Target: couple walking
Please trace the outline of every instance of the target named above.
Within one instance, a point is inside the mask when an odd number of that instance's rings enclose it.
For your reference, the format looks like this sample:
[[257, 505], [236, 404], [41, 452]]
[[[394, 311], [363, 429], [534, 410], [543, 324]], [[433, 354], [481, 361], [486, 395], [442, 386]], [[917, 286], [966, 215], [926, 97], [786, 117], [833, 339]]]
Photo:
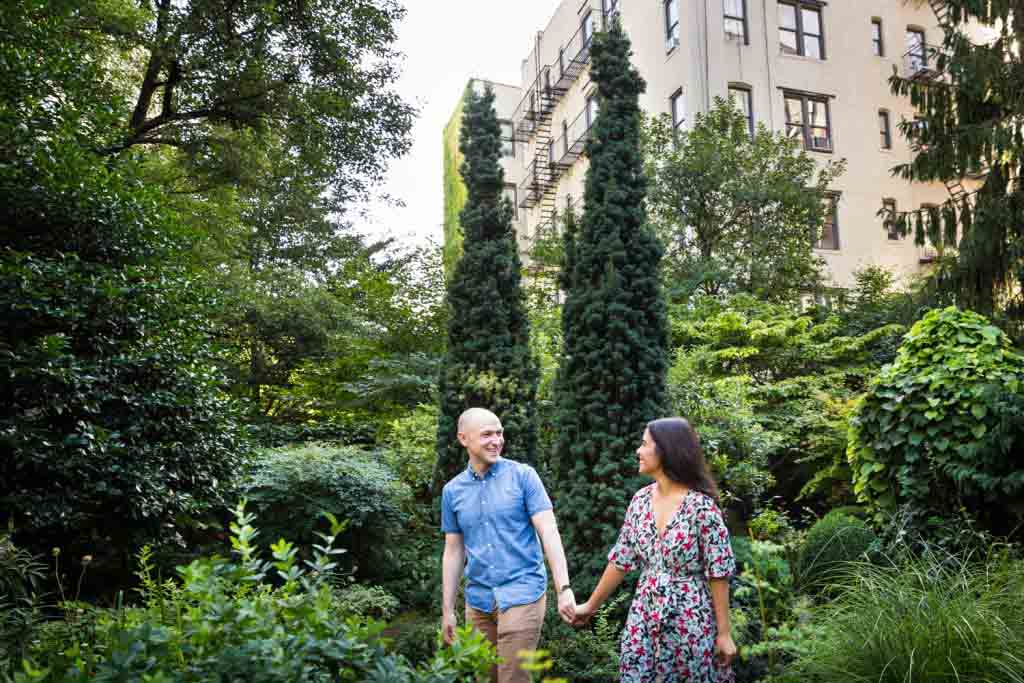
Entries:
[[501, 457], [504, 440], [500, 419], [488, 410], [472, 407], [459, 418], [458, 437], [470, 456], [466, 470], [447, 483], [442, 492], [442, 529], [444, 533], [442, 631], [446, 643], [453, 640], [456, 623], [455, 602], [460, 576], [465, 573], [466, 620], [495, 644], [502, 661], [491, 674], [495, 683], [527, 683], [530, 676], [519, 668], [517, 651], [537, 648], [546, 607], [547, 582], [542, 553], [546, 555], [556, 587], [559, 614], [565, 622], [580, 626], [587, 622], [633, 568], [642, 571], [621, 639], [620, 671], [622, 683], [723, 683], [734, 680], [729, 664], [737, 651], [730, 634], [728, 579], [735, 567], [729, 536], [716, 501], [718, 491], [709, 472], [696, 434], [685, 419], [669, 418], [649, 422], [637, 451], [639, 472], [656, 480], [634, 495], [600, 581], [587, 602], [577, 604], [569, 579], [568, 569], [551, 502], [534, 468]]

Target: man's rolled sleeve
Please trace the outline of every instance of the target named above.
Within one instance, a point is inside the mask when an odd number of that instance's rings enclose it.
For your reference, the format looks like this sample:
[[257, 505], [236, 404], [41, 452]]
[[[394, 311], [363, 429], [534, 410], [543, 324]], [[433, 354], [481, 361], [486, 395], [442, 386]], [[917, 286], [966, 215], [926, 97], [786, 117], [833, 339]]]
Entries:
[[450, 533], [463, 534], [462, 530], [458, 523], [458, 519], [452, 504], [450, 491], [445, 487], [442, 492], [441, 511], [441, 528], [443, 533]]
[[540, 512], [553, 509], [552, 503], [540, 478], [535, 469], [529, 466], [523, 466], [523, 480], [522, 484], [524, 493], [524, 499], [528, 515], [531, 517]]

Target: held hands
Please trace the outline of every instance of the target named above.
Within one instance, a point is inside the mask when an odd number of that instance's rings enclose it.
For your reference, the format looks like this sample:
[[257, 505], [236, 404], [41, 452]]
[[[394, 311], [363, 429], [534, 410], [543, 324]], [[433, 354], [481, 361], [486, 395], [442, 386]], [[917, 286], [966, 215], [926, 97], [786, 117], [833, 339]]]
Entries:
[[565, 623], [573, 625], [577, 614], [577, 607], [574, 594], [572, 590], [568, 588], [558, 593], [558, 610], [559, 614]]
[[730, 634], [724, 633], [718, 635], [715, 642], [715, 653], [720, 663], [724, 666], [729, 666], [732, 660], [737, 655], [737, 648]]
[[596, 607], [591, 605], [590, 601], [588, 601], [582, 605], [576, 607], [575, 613], [575, 617], [571, 624], [576, 627], [581, 627], [587, 624], [596, 612]]
[[442, 616], [442, 621], [441, 625], [442, 629], [442, 633], [444, 641], [447, 645], [451, 645], [455, 639], [455, 631], [457, 626], [456, 619], [454, 612], [445, 611]]

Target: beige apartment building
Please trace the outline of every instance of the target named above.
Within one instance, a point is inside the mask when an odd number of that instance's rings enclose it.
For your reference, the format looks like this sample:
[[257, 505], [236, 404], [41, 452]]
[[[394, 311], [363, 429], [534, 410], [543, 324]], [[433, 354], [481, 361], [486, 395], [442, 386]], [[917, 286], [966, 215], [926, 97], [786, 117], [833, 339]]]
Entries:
[[847, 171], [830, 189], [831, 216], [815, 248], [826, 262], [835, 285], [848, 286], [856, 269], [869, 264], [883, 266], [905, 277], [933, 259], [934, 251], [888, 233], [878, 212], [884, 204], [899, 211], [940, 203], [965, 189], [961, 184], [911, 184], [890, 174], [890, 168], [913, 158], [909, 144], [898, 132], [899, 121], [915, 119], [908, 99], [891, 95], [888, 80], [894, 69], [908, 77], [934, 77], [932, 45], [941, 44], [941, 2], [908, 2], [893, 0], [562, 0], [547, 25], [533, 37], [522, 63], [520, 87], [497, 86], [497, 111], [507, 137], [505, 166], [507, 193], [517, 208], [516, 229], [524, 250], [566, 205], [581, 202], [588, 162], [582, 154], [584, 141], [598, 108], [589, 74], [591, 36], [618, 15], [633, 44], [633, 62], [648, 84], [640, 105], [650, 114], [668, 114], [674, 125], [685, 129], [697, 113], [709, 110], [715, 97], [731, 97], [751, 122], [797, 137], [811, 156], [821, 162], [845, 158]]

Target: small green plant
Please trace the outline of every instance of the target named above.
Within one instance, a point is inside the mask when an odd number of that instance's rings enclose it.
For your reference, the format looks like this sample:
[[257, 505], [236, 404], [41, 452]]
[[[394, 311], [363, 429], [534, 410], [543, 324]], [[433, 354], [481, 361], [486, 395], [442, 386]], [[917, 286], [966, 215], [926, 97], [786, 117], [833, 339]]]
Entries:
[[341, 614], [332, 584], [337, 581], [339, 549], [334, 546], [345, 525], [326, 513], [328, 532], [318, 532], [319, 541], [305, 560], [295, 545], [283, 539], [271, 544], [269, 560], [256, 542], [258, 532], [243, 500], [235, 510], [231, 531], [232, 558], [202, 557], [178, 569], [178, 579], [161, 581], [155, 575], [148, 548], [139, 556], [140, 606], [92, 611], [93, 632], [39, 642], [14, 678], [16, 683], [90, 683], [94, 681], [153, 681], [189, 683], [212, 680], [287, 681], [315, 683], [330, 681], [387, 681], [391, 683], [450, 683], [483, 680], [495, 658], [493, 646], [463, 629], [453, 647], [440, 649], [432, 659], [413, 669], [404, 659], [388, 652], [381, 636], [383, 623]]
[[867, 553], [876, 546], [878, 539], [871, 527], [863, 520], [836, 509], [827, 514], [809, 528], [801, 548], [797, 564], [797, 572], [801, 588], [816, 591], [824, 590], [841, 572], [846, 563], [866, 559]]
[[929, 555], [910, 563], [884, 567], [863, 563], [848, 572], [841, 591], [834, 601], [816, 608], [813, 620], [815, 636], [790, 668], [787, 680], [820, 683], [845, 683], [851, 681], [871, 681], [875, 683], [904, 683], [910, 681], [984, 681], [988, 683], [1020, 683], [1024, 676], [1024, 563], [999, 554], [988, 558]]

